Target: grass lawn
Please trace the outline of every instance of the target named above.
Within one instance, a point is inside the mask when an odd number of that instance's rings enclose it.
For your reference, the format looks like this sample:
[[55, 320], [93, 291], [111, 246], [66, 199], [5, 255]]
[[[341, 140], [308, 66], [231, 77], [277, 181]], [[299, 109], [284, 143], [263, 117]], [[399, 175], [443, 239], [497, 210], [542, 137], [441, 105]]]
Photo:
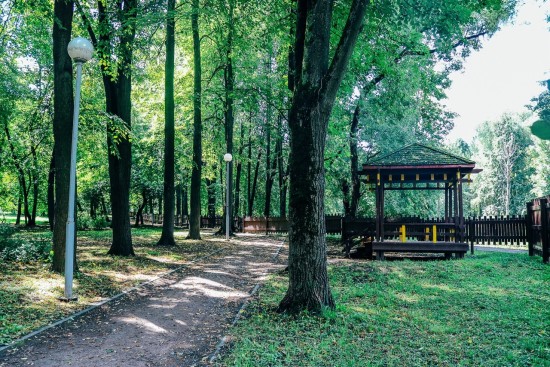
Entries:
[[332, 288], [337, 305], [336, 312], [326, 312], [321, 318], [304, 314], [295, 317], [276, 314], [272, 311], [284, 294], [288, 280], [287, 274], [275, 274], [260, 292], [256, 300], [249, 305], [247, 317], [241, 320], [232, 332], [231, 352], [217, 364], [223, 366], [482, 366], [550, 366], [550, 266], [542, 264], [541, 258], [518, 254], [477, 252], [475, 256], [467, 256], [464, 260], [442, 261], [387, 261], [333, 260], [329, 269]]
[[[0, 214], [0, 223], [16, 224], [17, 215], [7, 214]], [[48, 225], [49, 221], [50, 220], [46, 217], [37, 216], [36, 219], [36, 224], [42, 226]], [[25, 223], [25, 219], [23, 215], [22, 215], [20, 219], [20, 220], [23, 226]]]
[[[74, 292], [78, 297], [78, 303], [61, 303], [57, 298], [63, 296], [64, 288], [64, 276], [50, 272], [50, 263], [41, 261], [26, 263], [5, 262], [0, 268], [0, 344], [6, 344], [28, 333], [62, 317], [87, 307], [93, 303], [114, 295], [124, 290], [154, 278], [159, 275], [199, 257], [226, 246], [224, 240], [206, 235], [201, 241], [185, 240], [186, 232], [176, 232], [176, 241], [179, 245], [174, 248], [161, 248], [153, 246], [160, 237], [161, 228], [132, 229], [135, 257], [123, 258], [107, 255], [111, 237], [111, 231], [78, 231], [77, 259], [80, 272], [75, 275]], [[51, 232], [42, 230], [38, 231], [23, 230], [14, 235], [32, 241], [51, 241]]]

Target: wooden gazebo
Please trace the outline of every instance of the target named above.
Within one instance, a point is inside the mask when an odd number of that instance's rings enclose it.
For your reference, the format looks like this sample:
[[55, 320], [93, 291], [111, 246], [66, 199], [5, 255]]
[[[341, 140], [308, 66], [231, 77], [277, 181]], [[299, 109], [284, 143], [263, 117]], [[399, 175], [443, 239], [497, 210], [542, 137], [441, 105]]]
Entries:
[[[383, 156], [375, 156], [363, 165], [359, 175], [363, 176], [363, 180], [376, 194], [376, 227], [374, 235], [369, 241], [365, 241], [376, 253], [378, 259], [384, 259], [384, 252], [430, 252], [444, 253], [448, 259], [454, 253], [456, 257], [463, 257], [468, 248], [465, 238], [465, 230], [463, 208], [463, 183], [471, 182], [471, 174], [481, 171], [475, 169], [475, 162], [427, 145], [415, 143]], [[385, 223], [384, 216], [384, 204], [385, 192], [392, 190], [435, 190], [444, 191], [445, 199], [445, 211], [444, 218], [439, 220], [421, 220]]]

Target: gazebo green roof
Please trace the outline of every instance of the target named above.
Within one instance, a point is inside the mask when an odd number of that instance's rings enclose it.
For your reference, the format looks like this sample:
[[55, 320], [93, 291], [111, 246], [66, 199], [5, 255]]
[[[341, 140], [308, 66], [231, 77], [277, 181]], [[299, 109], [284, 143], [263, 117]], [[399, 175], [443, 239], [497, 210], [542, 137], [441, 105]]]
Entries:
[[475, 162], [443, 150], [419, 143], [413, 143], [386, 155], [375, 156], [362, 165], [364, 169], [377, 167], [381, 168], [386, 167], [412, 167], [443, 166], [452, 166], [456, 167], [465, 166], [474, 166]]

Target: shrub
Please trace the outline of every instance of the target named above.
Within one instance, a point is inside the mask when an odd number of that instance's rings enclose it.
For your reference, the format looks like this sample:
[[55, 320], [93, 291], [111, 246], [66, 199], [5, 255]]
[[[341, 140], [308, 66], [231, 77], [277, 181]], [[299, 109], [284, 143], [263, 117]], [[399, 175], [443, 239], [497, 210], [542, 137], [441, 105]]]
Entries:
[[2, 224], [0, 227], [0, 259], [4, 261], [19, 262], [26, 263], [37, 260], [47, 260], [51, 249], [51, 245], [50, 241], [42, 239], [28, 239], [12, 238], [13, 234], [18, 230], [12, 226]]
[[93, 219], [93, 229], [99, 230], [104, 229], [110, 225], [104, 217], [95, 217], [97, 218]]

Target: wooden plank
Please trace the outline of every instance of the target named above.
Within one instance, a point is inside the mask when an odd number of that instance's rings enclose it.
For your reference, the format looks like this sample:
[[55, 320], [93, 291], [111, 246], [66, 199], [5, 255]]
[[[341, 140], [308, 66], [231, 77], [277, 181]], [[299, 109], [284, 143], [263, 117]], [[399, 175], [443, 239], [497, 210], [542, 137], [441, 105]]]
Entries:
[[409, 242], [391, 241], [382, 241], [384, 242], [375, 241], [372, 245], [374, 251], [401, 252], [433, 252], [437, 253], [448, 252], [467, 252], [469, 248], [468, 243], [452, 242], [439, 242], [435, 243], [428, 241], [413, 241]]

